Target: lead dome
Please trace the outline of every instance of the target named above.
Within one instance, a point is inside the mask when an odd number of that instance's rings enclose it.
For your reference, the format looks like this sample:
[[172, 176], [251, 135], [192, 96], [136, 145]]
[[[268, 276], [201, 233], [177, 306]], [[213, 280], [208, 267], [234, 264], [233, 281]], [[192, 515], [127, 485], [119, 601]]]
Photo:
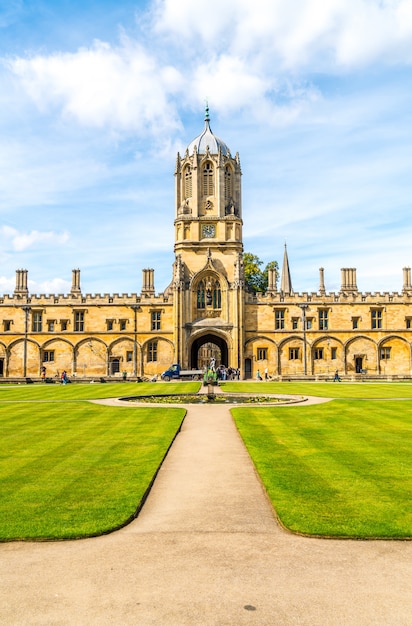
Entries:
[[206, 105], [205, 116], [205, 127], [201, 134], [191, 141], [187, 148], [189, 154], [193, 154], [195, 147], [198, 154], [205, 154], [208, 148], [210, 154], [218, 154], [220, 150], [223, 155], [230, 156], [230, 151], [226, 143], [216, 136], [214, 134], [211, 129], [210, 124], [209, 109]]

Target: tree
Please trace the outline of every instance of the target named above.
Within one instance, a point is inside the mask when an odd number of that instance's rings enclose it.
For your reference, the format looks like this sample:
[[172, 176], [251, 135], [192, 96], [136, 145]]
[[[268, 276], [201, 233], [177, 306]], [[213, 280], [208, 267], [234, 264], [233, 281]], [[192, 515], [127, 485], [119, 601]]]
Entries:
[[277, 261], [270, 261], [265, 267], [263, 271], [261, 268], [262, 262], [257, 255], [247, 252], [243, 253], [244, 272], [245, 282], [250, 290], [255, 293], [258, 292], [266, 292], [268, 285], [268, 277], [269, 269], [275, 269], [276, 273], [276, 285], [278, 278], [278, 265]]

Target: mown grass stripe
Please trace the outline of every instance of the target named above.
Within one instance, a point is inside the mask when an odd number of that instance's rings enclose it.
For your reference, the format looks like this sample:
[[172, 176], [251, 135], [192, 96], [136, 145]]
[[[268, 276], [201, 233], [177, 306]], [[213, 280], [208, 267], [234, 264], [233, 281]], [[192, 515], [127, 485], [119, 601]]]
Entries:
[[411, 446], [412, 403], [364, 402], [361, 407], [355, 401], [343, 401], [304, 407], [259, 407], [237, 408], [232, 410], [236, 423], [282, 523], [292, 530], [306, 534], [351, 537], [410, 537], [412, 533], [411, 489], [412, 485]]

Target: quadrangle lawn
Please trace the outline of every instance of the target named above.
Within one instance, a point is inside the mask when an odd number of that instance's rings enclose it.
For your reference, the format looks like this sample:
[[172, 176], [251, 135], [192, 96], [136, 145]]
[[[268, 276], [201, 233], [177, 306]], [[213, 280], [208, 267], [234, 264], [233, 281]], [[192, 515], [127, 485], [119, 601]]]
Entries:
[[321, 536], [368, 538], [411, 538], [412, 532], [412, 403], [408, 401], [374, 401], [336, 400], [329, 403], [309, 406], [273, 407], [250, 406], [231, 409], [236, 424], [265, 487], [279, 519], [286, 528], [298, 533]]
[[101, 534], [118, 528], [134, 516], [184, 418], [185, 410], [178, 408], [128, 408], [97, 405], [83, 402], [61, 403], [47, 403], [37, 402], [0, 405], [1, 438], [0, 457], [0, 540], [37, 539], [68, 539]]
[[[183, 420], [185, 409], [165, 407], [122, 407], [91, 404], [88, 400], [126, 395], [148, 395], [197, 392], [201, 383], [112, 384], [0, 386], [0, 541], [23, 539], [65, 539], [96, 535], [118, 528], [134, 516]], [[282, 524], [293, 531], [308, 535], [366, 538], [412, 538], [412, 403], [408, 400], [366, 400], [362, 398], [412, 398], [412, 384], [395, 384], [255, 383], [246, 383], [228, 383], [223, 387], [228, 391], [335, 396], [342, 398], [326, 404], [283, 407], [246, 406], [233, 409], [234, 419]]]

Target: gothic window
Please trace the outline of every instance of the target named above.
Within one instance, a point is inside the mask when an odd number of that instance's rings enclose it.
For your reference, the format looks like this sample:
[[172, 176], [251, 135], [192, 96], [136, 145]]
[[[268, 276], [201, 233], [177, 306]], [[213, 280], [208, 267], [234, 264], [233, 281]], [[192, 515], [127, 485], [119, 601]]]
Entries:
[[214, 175], [213, 166], [211, 162], [206, 162], [203, 169], [203, 196], [210, 196], [214, 195]]
[[230, 200], [233, 196], [233, 178], [231, 168], [227, 165], [225, 169], [224, 188], [224, 194], [225, 200]]
[[43, 357], [42, 362], [51, 362], [55, 361], [55, 354], [54, 350], [47, 350], [43, 352]]
[[201, 281], [198, 286], [197, 295], [197, 308], [200, 309], [204, 309], [205, 307], [205, 290], [204, 283], [205, 282]]
[[187, 166], [184, 172], [184, 197], [185, 199], [193, 197], [192, 196], [192, 172], [190, 166]]
[[210, 277], [205, 280], [200, 281], [198, 285], [197, 292], [197, 309], [205, 309], [207, 305], [207, 307], [211, 307], [215, 309], [221, 309], [221, 291], [220, 282], [216, 279]]
[[220, 285], [218, 281], [215, 281], [214, 285], [213, 286], [213, 308], [218, 309], [222, 308], [221, 307], [221, 292]]
[[323, 353], [323, 348], [316, 348], [318, 349], [314, 349], [314, 360], [321, 360], [324, 358]]
[[299, 348], [295, 347], [291, 348], [289, 348], [289, 360], [299, 360]]

